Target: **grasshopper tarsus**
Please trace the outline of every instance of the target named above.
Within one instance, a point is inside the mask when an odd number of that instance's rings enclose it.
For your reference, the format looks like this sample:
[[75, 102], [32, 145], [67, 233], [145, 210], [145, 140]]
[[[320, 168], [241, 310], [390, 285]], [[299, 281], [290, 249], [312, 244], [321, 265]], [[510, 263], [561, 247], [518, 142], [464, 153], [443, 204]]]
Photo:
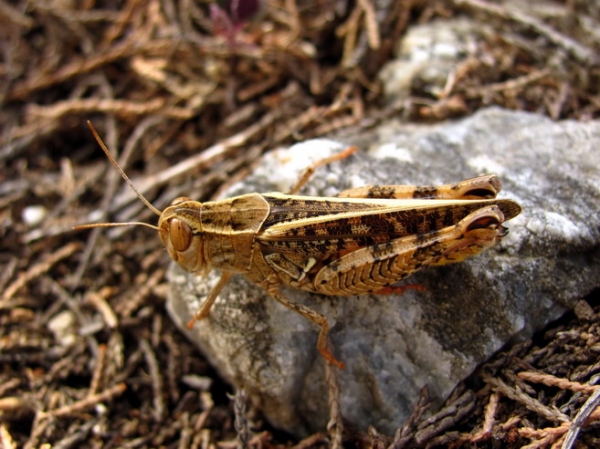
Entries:
[[325, 342], [320, 348], [319, 344], [317, 347], [320, 353], [325, 359], [329, 364], [334, 366], [341, 370], [344, 370], [346, 365], [342, 362], [335, 358], [335, 357], [328, 348], [328, 339], [324, 336]]

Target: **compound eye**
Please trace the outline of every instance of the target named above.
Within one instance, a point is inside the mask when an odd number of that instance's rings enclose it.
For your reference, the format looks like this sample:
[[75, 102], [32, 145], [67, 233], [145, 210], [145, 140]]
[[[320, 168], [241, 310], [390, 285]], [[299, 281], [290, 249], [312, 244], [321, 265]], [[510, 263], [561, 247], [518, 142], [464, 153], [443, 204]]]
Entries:
[[191, 244], [192, 238], [192, 231], [190, 227], [185, 223], [177, 218], [174, 218], [169, 221], [169, 234], [171, 243], [174, 249], [179, 252], [187, 250]]
[[175, 206], [184, 202], [190, 201], [192, 200], [188, 197], [178, 197], [171, 202], [171, 206]]

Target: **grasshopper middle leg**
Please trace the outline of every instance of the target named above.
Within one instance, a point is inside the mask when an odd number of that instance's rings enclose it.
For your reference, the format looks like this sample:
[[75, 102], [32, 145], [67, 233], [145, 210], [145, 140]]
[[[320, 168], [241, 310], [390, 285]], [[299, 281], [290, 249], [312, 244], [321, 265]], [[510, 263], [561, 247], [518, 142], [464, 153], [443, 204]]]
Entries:
[[307, 319], [318, 325], [320, 329], [317, 342], [317, 348], [322, 356], [326, 359], [327, 362], [334, 365], [340, 369], [345, 369], [345, 364], [335, 358], [328, 348], [328, 338], [329, 326], [327, 318], [323, 315], [308, 307], [302, 304], [297, 303], [290, 300], [282, 293], [276, 285], [271, 285], [266, 288], [267, 291], [273, 298], [286, 307], [298, 313]]

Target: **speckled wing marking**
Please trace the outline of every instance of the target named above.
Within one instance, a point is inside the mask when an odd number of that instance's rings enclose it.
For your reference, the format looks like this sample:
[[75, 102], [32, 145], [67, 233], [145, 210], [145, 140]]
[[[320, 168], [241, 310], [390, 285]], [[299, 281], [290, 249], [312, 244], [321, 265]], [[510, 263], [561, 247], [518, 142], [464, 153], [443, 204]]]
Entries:
[[[456, 224], [470, 213], [487, 205], [496, 204], [511, 218], [516, 213], [513, 201], [483, 200], [479, 201], [459, 200], [364, 200], [360, 201], [334, 198], [323, 201], [309, 197], [282, 198], [269, 194], [264, 196], [271, 208], [271, 212], [257, 238], [258, 242], [268, 250], [276, 250], [285, 252], [306, 250], [310, 255], [326, 255], [345, 250], [352, 250], [385, 242], [409, 235], [417, 236], [440, 230]], [[283, 200], [286, 204], [286, 208], [280, 207]]]
[[[326, 203], [311, 197], [284, 197], [278, 194], [263, 195], [271, 207], [270, 225], [259, 232], [257, 240], [271, 265], [282, 277], [283, 283], [302, 289], [324, 294], [341, 296], [373, 292], [396, 283], [424, 267], [455, 262], [480, 252], [495, 243], [507, 233], [500, 223], [520, 212], [520, 207], [512, 200], [397, 200], [381, 199], [377, 200], [327, 199]], [[280, 206], [281, 199], [293, 210], [310, 210], [310, 217], [291, 219]], [[329, 208], [336, 210], [332, 215], [327, 212]]]

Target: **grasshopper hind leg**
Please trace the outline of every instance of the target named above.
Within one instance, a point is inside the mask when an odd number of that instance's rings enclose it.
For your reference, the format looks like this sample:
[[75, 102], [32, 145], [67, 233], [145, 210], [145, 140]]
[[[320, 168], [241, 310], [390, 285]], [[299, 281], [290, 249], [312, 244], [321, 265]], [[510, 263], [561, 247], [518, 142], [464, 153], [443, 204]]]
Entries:
[[507, 233], [501, 225], [504, 216], [496, 205], [480, 209], [469, 215], [456, 225], [434, 232], [422, 235], [407, 236], [360, 249], [345, 255], [323, 267], [313, 278], [313, 285], [316, 292], [329, 295], [350, 295], [379, 292], [393, 285], [424, 267], [442, 265], [461, 261], [480, 252], [496, 243]]
[[496, 175], [483, 175], [477, 177], [464, 180], [456, 184], [434, 185], [424, 185], [420, 186], [410, 185], [378, 185], [364, 186], [345, 190], [338, 193], [338, 197], [349, 198], [401, 199], [459, 199], [463, 200], [468, 199], [474, 200], [493, 199], [501, 189], [501, 185], [500, 181]]
[[308, 181], [318, 167], [340, 160], [342, 160], [348, 157], [352, 154], [359, 150], [357, 147], [352, 146], [347, 148], [344, 150], [331, 156], [322, 159], [317, 161], [305, 169], [295, 184], [290, 190], [289, 194], [294, 194], [298, 192]]

